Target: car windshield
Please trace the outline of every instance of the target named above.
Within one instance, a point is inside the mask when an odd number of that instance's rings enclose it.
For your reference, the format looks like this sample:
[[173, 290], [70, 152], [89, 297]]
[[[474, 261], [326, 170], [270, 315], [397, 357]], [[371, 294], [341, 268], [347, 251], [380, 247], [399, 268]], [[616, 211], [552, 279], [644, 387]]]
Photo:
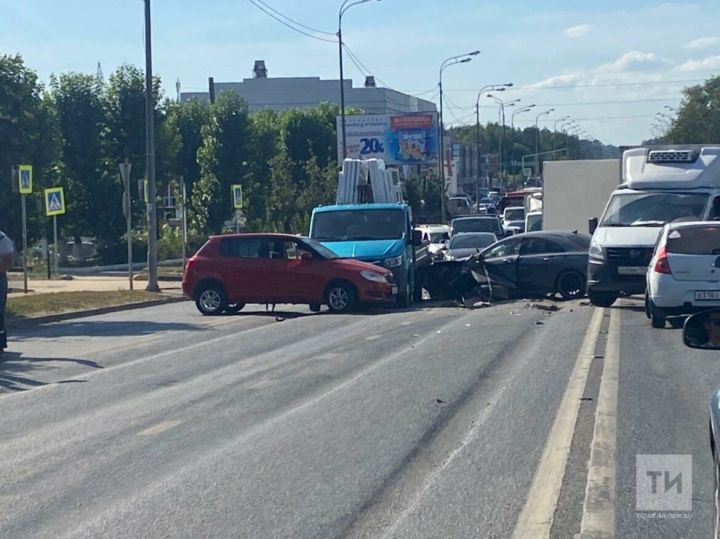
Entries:
[[689, 227], [672, 230], [668, 233], [667, 246], [667, 252], [675, 254], [698, 255], [720, 255], [720, 226], [700, 226], [696, 227]]
[[523, 220], [525, 215], [525, 210], [522, 208], [510, 208], [505, 211], [504, 216], [506, 220]]
[[446, 240], [446, 233], [444, 232], [431, 232], [429, 235], [431, 244], [432, 243], [441, 243], [445, 238]]
[[707, 207], [709, 195], [705, 194], [693, 194], [658, 192], [650, 193], [615, 193], [611, 198], [600, 225], [605, 227], [620, 226], [661, 226], [669, 222], [692, 221], [701, 220]]
[[478, 235], [474, 234], [459, 234], [451, 239], [449, 247], [451, 249], [480, 248], [481, 249], [489, 246], [496, 241], [493, 235], [487, 234]]
[[494, 218], [489, 218], [485, 219], [461, 219], [453, 222], [453, 227], [454, 233], [473, 232], [496, 232], [499, 228], [499, 222]]
[[317, 212], [313, 218], [311, 237], [317, 241], [362, 241], [400, 239], [404, 236], [404, 212], [400, 208], [396, 209], [356, 210], [346, 210], [326, 212]]

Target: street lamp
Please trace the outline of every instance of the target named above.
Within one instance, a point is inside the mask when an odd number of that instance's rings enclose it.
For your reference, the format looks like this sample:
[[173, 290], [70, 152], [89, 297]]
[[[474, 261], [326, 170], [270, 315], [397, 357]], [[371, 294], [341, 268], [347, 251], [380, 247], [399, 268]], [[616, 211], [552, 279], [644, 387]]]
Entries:
[[536, 115], [536, 119], [535, 126], [536, 130], [535, 161], [535, 176], [539, 178], [539, 138], [540, 140], [539, 134], [540, 134], [538, 125], [539, 123], [539, 118], [544, 115], [548, 115], [555, 111], [555, 109], [551, 108]]
[[519, 98], [506, 102], [489, 93], [486, 97], [493, 100], [499, 104], [499, 123], [501, 123], [502, 127], [498, 153], [499, 165], [499, 175], [502, 176], [503, 170], [503, 150], [506, 126], [505, 107], [512, 107], [522, 100]]
[[552, 137], [553, 143], [553, 150], [555, 150], [557, 146], [557, 125], [570, 119], [571, 118], [568, 114], [567, 116], [562, 117], [555, 120], [554, 124]]
[[446, 187], [444, 161], [444, 133], [443, 110], [443, 87], [442, 78], [444, 70], [448, 67], [458, 64], [467, 63], [471, 61], [473, 57], [480, 54], [479, 49], [465, 54], [453, 56], [448, 58], [442, 62], [439, 71], [439, 101], [440, 105], [439, 132], [440, 151], [439, 166], [439, 174], [442, 188], [441, 199], [441, 222], [444, 222], [445, 216], [445, 203]]
[[155, 108], [153, 86], [151, 31], [151, 0], [144, 0], [145, 4], [144, 14], [145, 18], [145, 89], [146, 121], [146, 170], [148, 186], [147, 214], [148, 224], [148, 250], [147, 254], [148, 272], [148, 281], [145, 289], [150, 292], [159, 292], [158, 280], [157, 217], [156, 200], [155, 133], [154, 118]]
[[511, 115], [511, 129], [514, 129], [514, 118], [518, 115], [527, 112], [531, 111], [536, 105], [535, 104], [531, 104], [519, 109], [514, 110], [512, 114]]
[[339, 10], [338, 23], [338, 30], [337, 34], [339, 47], [339, 59], [340, 81], [341, 116], [342, 146], [343, 159], [347, 158], [346, 137], [346, 126], [345, 103], [344, 78], [343, 61], [342, 19], [344, 15], [351, 7], [373, 1], [371, 0], [344, 0]]
[[489, 91], [498, 92], [502, 92], [513, 86], [513, 83], [506, 83], [502, 84], [495, 84], [482, 87], [478, 93], [476, 101], [476, 151], [477, 165], [476, 188], [476, 201], [479, 202], [481, 167], [480, 124], [480, 118], [479, 105], [481, 96]]

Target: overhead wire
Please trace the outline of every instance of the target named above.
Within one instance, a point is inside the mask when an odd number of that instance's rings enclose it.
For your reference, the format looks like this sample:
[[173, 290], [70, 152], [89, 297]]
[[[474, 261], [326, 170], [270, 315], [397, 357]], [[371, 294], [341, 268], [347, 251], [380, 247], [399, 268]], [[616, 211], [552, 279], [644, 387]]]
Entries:
[[331, 36], [335, 37], [338, 35], [334, 32], [330, 32], [314, 28], [298, 21], [286, 15], [278, 10], [274, 8], [266, 2], [262, 0], [255, 0], [255, 2], [261, 4], [269, 10], [276, 14], [280, 17], [288, 21], [288, 22], [306, 30], [312, 32]]
[[290, 23], [287, 22], [276, 15], [256, 2], [260, 0], [248, 0], [251, 4], [278, 22], [282, 24], [288, 28], [296, 32], [319, 41], [327, 42], [335, 44], [338, 41], [317, 36], [299, 28]]

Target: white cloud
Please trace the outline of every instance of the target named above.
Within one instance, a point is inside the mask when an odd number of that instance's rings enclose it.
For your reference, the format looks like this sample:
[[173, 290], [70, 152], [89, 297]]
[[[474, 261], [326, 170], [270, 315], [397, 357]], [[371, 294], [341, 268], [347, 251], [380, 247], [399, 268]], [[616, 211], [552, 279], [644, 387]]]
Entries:
[[580, 38], [588, 34], [592, 29], [591, 25], [582, 24], [566, 28], [563, 32], [565, 36], [569, 38], [574, 39]]
[[703, 37], [694, 40], [688, 43], [684, 47], [687, 49], [703, 49], [712, 47], [720, 45], [720, 37]]
[[652, 53], [636, 51], [631, 51], [624, 54], [614, 62], [610, 64], [606, 64], [598, 68], [599, 71], [621, 72], [654, 70], [659, 68], [666, 67], [670, 65], [669, 61]]
[[720, 69], [720, 56], [710, 56], [700, 60], [690, 60], [679, 66], [678, 66], [677, 70], [683, 72], [699, 72]]

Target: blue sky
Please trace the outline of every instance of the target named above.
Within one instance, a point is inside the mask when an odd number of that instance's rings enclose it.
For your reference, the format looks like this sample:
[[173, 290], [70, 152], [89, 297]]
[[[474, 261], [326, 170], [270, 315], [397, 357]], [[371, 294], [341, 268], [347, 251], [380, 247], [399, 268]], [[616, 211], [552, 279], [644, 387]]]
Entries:
[[[716, 0], [685, 2], [616, 1], [460, 0], [384, 0], [357, 6], [347, 13], [344, 25], [345, 43], [375, 76], [391, 87], [435, 99], [439, 63], [448, 56], [480, 48], [483, 53], [468, 64], [448, 68], [444, 79], [448, 124], [471, 123], [478, 88], [490, 83], [513, 82], [517, 89], [500, 95], [505, 99], [522, 99], [521, 104], [536, 104], [538, 113], [553, 107], [557, 111], [541, 119], [542, 124], [552, 126], [555, 119], [569, 114], [594, 137], [613, 144], [634, 144], [649, 136], [655, 113], [680, 102], [682, 87], [720, 73], [720, 6]], [[155, 72], [162, 77], [168, 95], [174, 95], [178, 77], [184, 90], [205, 90], [208, 75], [219, 81], [234, 81], [249, 77], [254, 59], [266, 59], [270, 76], [308, 76], [337, 79], [337, 46], [297, 34], [276, 22], [245, 0], [153, 0], [153, 36]], [[69, 71], [93, 72], [100, 61], [106, 76], [121, 63], [143, 64], [143, 0], [0, 0], [3, 28], [0, 38], [1, 53], [20, 53], [44, 81], [53, 73]], [[328, 32], [336, 31], [339, 0], [264, 0], [267, 4], [301, 22]], [[491, 101], [483, 98], [482, 121], [497, 120], [497, 110]], [[348, 61], [346, 75], [361, 85], [364, 75]], [[518, 126], [534, 125], [535, 113], [525, 113], [516, 117]]]

